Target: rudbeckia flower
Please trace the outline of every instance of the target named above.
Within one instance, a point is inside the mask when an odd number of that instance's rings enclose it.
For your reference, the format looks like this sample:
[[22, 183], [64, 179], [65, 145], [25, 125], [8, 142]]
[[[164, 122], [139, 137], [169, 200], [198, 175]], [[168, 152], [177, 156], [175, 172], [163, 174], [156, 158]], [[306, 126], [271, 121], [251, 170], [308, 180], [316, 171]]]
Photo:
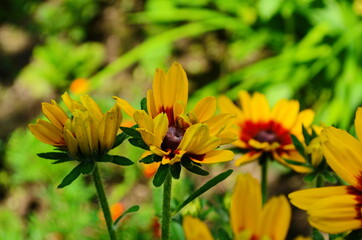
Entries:
[[[334, 234], [362, 228], [362, 216], [361, 212], [362, 200], [362, 173], [362, 143], [343, 130], [332, 127], [328, 127], [322, 131], [321, 135], [322, 139], [322, 149], [328, 165], [344, 180], [351, 186], [342, 186], [326, 187], [302, 190], [290, 194], [289, 197], [294, 205], [301, 209], [306, 210], [309, 216], [309, 223], [314, 227], [324, 232]], [[358, 138], [362, 140], [362, 108], [359, 108], [356, 113], [355, 123], [355, 127]]]
[[92, 98], [86, 95], [80, 97], [81, 102], [71, 99], [69, 95], [66, 93], [61, 96], [72, 115], [71, 119], [65, 112], [53, 99], [50, 103], [42, 103], [42, 110], [44, 114], [50, 122], [42, 120], [37, 120], [36, 124], [29, 124], [29, 129], [37, 139], [47, 144], [53, 145], [61, 150], [65, 150], [69, 152], [72, 157], [76, 159], [83, 158], [97, 158], [108, 152], [112, 148], [122, 120], [122, 116], [120, 108], [116, 105], [107, 112], [103, 114], [99, 107]]
[[234, 104], [230, 99], [225, 96], [219, 97], [219, 103], [221, 111], [225, 113], [237, 113], [236, 121], [234, 131], [238, 136], [238, 140], [232, 143], [237, 147], [247, 151], [240, 158], [236, 160], [236, 165], [238, 165], [252, 161], [264, 156], [274, 159], [298, 172], [306, 172], [310, 170], [302, 166], [292, 165], [286, 162], [285, 159], [303, 163], [305, 160], [296, 150], [291, 139], [291, 135], [295, 135], [298, 139], [303, 140], [302, 125], [308, 127], [312, 122], [314, 115], [312, 110], [306, 110], [299, 112], [299, 102], [294, 100], [287, 100], [283, 99], [277, 102], [275, 106], [271, 109], [265, 96], [259, 93], [255, 93], [251, 96], [245, 91], [241, 91], [239, 94], [241, 109]]
[[237, 179], [236, 184], [234, 188], [230, 210], [231, 225], [235, 238], [233, 239], [254, 240], [268, 239], [279, 240], [284, 240], [286, 236], [289, 227], [291, 216], [291, 208], [285, 196], [280, 196], [272, 197], [262, 208], [260, 185], [258, 181], [249, 174], [244, 175], [240, 174]]
[[185, 72], [179, 63], [174, 63], [166, 74], [162, 69], [157, 69], [154, 78], [152, 88], [147, 93], [147, 111], [140, 110], [136, 110], [127, 102], [121, 98], [115, 97], [120, 107], [129, 115], [133, 117], [138, 126], [137, 130], [141, 135], [143, 140], [148, 146], [150, 151], [162, 158], [162, 165], [168, 164], [172, 165], [181, 161], [184, 155], [188, 157], [194, 162], [199, 163], [212, 163], [233, 160], [233, 153], [228, 150], [216, 150], [220, 145], [229, 143], [235, 140], [234, 136], [230, 131], [230, 126], [229, 122], [233, 118], [233, 114], [224, 114], [214, 115], [216, 110], [216, 99], [213, 97], [207, 97], [201, 100], [196, 105], [189, 113], [185, 113], [188, 97], [188, 80]]
[[[233, 191], [230, 213], [231, 226], [235, 240], [262, 240], [266, 239], [279, 240], [284, 240], [289, 228], [291, 217], [291, 209], [286, 197], [282, 196], [272, 197], [262, 208], [260, 185], [258, 181], [249, 174], [240, 174], [237, 179], [237, 181]], [[183, 222], [183, 227], [185, 234], [187, 240], [200, 239], [213, 239], [211, 234], [205, 223], [198, 219], [189, 216], [185, 216]]]

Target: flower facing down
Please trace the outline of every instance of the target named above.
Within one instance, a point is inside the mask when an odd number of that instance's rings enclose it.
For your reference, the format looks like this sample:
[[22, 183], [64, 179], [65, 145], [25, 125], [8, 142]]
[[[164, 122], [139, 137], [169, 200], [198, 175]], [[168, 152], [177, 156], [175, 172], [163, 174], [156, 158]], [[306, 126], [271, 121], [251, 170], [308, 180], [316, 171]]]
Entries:
[[121, 109], [115, 104], [111, 109], [104, 114], [96, 103], [87, 95], [80, 97], [80, 102], [73, 99], [66, 93], [62, 95], [63, 101], [69, 110], [72, 116], [68, 117], [64, 110], [53, 100], [49, 103], [42, 103], [42, 109], [44, 114], [49, 121], [39, 120], [34, 124], [29, 124], [29, 129], [38, 140], [56, 147], [60, 152], [43, 153], [38, 155], [41, 157], [56, 160], [54, 163], [76, 160], [81, 162], [75, 169], [72, 175], [74, 179], [81, 173], [89, 173], [93, 171], [95, 161], [111, 162], [122, 165], [131, 165], [131, 161], [123, 157], [107, 155], [108, 151], [113, 148], [115, 141], [122, 119]]
[[254, 93], [251, 97], [246, 91], [241, 91], [239, 94], [241, 109], [236, 106], [232, 101], [225, 96], [219, 98], [220, 110], [225, 113], [237, 113], [234, 131], [238, 136], [238, 140], [233, 143], [236, 147], [246, 151], [235, 163], [238, 165], [255, 160], [264, 155], [276, 160], [285, 165], [299, 172], [306, 172], [310, 170], [306, 167], [288, 164], [285, 159], [303, 163], [305, 160], [298, 152], [295, 148], [290, 135], [294, 135], [299, 139], [303, 139], [302, 126], [308, 127], [312, 122], [314, 115], [313, 110], [306, 110], [299, 112], [299, 102], [294, 100], [287, 100], [283, 99], [277, 102], [275, 106], [271, 109], [265, 96], [259, 93]]
[[[286, 236], [290, 223], [291, 217], [291, 209], [286, 197], [282, 196], [274, 197], [269, 200], [264, 207], [262, 207], [260, 185], [258, 181], [249, 174], [244, 175], [240, 174], [237, 179], [237, 181], [233, 191], [230, 209], [230, 214], [231, 226], [235, 240], [284, 240]], [[196, 218], [185, 216], [183, 222], [183, 227], [185, 234], [187, 240], [205, 239], [213, 239], [211, 234], [205, 223]]]
[[230, 210], [231, 224], [235, 239], [250, 240], [260, 240], [265, 239], [280, 240], [284, 240], [286, 236], [290, 223], [291, 217], [291, 208], [285, 196], [272, 197], [262, 208], [260, 185], [258, 181], [249, 174], [244, 175], [240, 174], [237, 179], [236, 184], [234, 188]]
[[[199, 101], [193, 109], [188, 113], [185, 112], [188, 96], [188, 81], [185, 73], [180, 64], [174, 63], [166, 74], [163, 70], [158, 69], [154, 77], [152, 89], [148, 90], [144, 110], [135, 110], [123, 99], [115, 97], [120, 107], [129, 115], [133, 117], [138, 126], [137, 130], [146, 146], [142, 147], [151, 151], [153, 155], [142, 162], [149, 163], [155, 161], [161, 161], [162, 165], [173, 165], [177, 166], [182, 165], [188, 169], [195, 169], [194, 165], [228, 161], [233, 159], [232, 151], [216, 149], [221, 145], [234, 141], [235, 137], [231, 131], [229, 122], [233, 118], [233, 114], [223, 114], [215, 115], [216, 107], [216, 99], [213, 97], [207, 97]], [[134, 133], [132, 137], [137, 137]]]
[[[337, 129], [333, 127], [328, 127], [322, 131], [321, 136], [323, 138], [322, 145], [322, 149], [328, 165], [344, 180], [351, 186], [340, 186], [317, 188], [298, 191], [290, 194], [289, 197], [294, 205], [308, 212], [310, 224], [321, 231], [334, 234], [362, 228], [362, 216], [361, 212], [362, 202], [362, 143], [343, 130]], [[362, 107], [357, 110], [355, 121], [355, 127], [358, 138], [362, 140]]]

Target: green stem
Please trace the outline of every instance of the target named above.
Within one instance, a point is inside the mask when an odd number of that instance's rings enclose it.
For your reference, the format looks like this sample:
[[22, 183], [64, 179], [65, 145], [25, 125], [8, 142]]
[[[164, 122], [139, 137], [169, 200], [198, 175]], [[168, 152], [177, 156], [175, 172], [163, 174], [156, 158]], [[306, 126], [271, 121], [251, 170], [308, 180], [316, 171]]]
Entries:
[[317, 188], [322, 187], [323, 187], [323, 178], [319, 173], [316, 178], [316, 186]]
[[267, 199], [267, 175], [268, 163], [267, 159], [263, 159], [260, 161], [261, 167], [261, 182], [262, 200], [262, 204], [264, 205], [266, 203]]
[[106, 223], [108, 231], [110, 238], [110, 240], [117, 240], [115, 232], [113, 227], [113, 223], [109, 207], [105, 193], [97, 165], [96, 163], [93, 171], [92, 174], [93, 181], [95, 185], [97, 192], [99, 200], [103, 213]]
[[170, 173], [168, 173], [165, 180], [163, 190], [163, 200], [162, 219], [162, 240], [169, 240], [170, 238], [170, 232], [171, 212], [170, 205], [171, 197], [172, 177]]

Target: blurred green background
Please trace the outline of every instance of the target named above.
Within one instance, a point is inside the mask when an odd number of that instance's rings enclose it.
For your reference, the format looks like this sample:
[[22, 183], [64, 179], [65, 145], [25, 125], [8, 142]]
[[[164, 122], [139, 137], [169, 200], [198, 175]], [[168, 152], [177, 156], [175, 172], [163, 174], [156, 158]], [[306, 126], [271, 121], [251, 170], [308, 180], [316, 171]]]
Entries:
[[[349, 1], [323, 0], [138, 0], [6, 0], [0, 2], [0, 221], [0, 239], [106, 239], [104, 226], [98, 217], [98, 210], [93, 187], [87, 178], [80, 179], [62, 191], [55, 188], [72, 166], [67, 165], [55, 166], [35, 155], [52, 149], [36, 140], [27, 129], [27, 124], [40, 115], [40, 102], [56, 99], [65, 91], [70, 91], [75, 97], [82, 93], [91, 94], [104, 110], [115, 104], [110, 96], [120, 96], [137, 106], [151, 84], [155, 67], [166, 69], [175, 61], [180, 62], [187, 72], [190, 83], [190, 107], [203, 96], [225, 94], [235, 99], [239, 90], [259, 91], [265, 94], [273, 105], [279, 98], [299, 99], [302, 108], [312, 108], [316, 113], [315, 123], [332, 124], [348, 130], [351, 125], [356, 108], [362, 105], [362, 0]], [[155, 223], [153, 216], [160, 211], [157, 189], [152, 189], [139, 164], [126, 168], [102, 168], [111, 204], [120, 201], [127, 206], [140, 203], [141, 211], [123, 222], [121, 228], [122, 239], [153, 239]], [[181, 200], [197, 185], [206, 180], [184, 178], [179, 184], [179, 190], [175, 195], [175, 201]], [[224, 220], [226, 231], [228, 219], [224, 201], [215, 195], [211, 202], [221, 202], [212, 217]], [[137, 161], [142, 152], [124, 146], [117, 151]], [[184, 239], [179, 224], [174, 224], [174, 239]], [[222, 195], [232, 188], [233, 180], [223, 189], [214, 193]], [[201, 211], [211, 203], [200, 201], [194, 207]], [[79, 88], [76, 79], [84, 79]], [[289, 238], [298, 233], [290, 232]]]

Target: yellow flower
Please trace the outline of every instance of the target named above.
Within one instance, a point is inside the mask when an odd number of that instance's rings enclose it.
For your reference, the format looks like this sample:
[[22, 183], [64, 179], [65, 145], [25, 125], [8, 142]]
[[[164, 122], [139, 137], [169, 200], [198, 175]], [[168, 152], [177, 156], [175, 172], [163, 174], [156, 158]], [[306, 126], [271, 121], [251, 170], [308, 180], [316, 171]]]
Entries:
[[213, 240], [211, 233], [206, 224], [197, 218], [192, 217], [187, 215], [188, 216], [184, 216], [182, 225], [185, 233], [186, 240], [201, 240], [199, 239], [206, 240]]
[[211, 163], [233, 160], [233, 152], [226, 150], [214, 150], [221, 145], [235, 141], [234, 135], [230, 131], [230, 126], [229, 122], [233, 118], [233, 114], [224, 114], [214, 115], [216, 110], [216, 99], [213, 97], [207, 97], [199, 101], [193, 109], [187, 115], [185, 112], [188, 96], [188, 82], [186, 74], [180, 64], [174, 63], [166, 74], [163, 70], [157, 69], [154, 77], [152, 89], [148, 90], [147, 95], [147, 112], [140, 110], [136, 110], [127, 102], [121, 98], [115, 97], [120, 107], [129, 115], [133, 117], [138, 126], [137, 130], [139, 131], [144, 141], [149, 147], [150, 151], [162, 158], [162, 164], [173, 164], [181, 161], [181, 159], [185, 154], [193, 161], [199, 163]]
[[230, 210], [231, 224], [235, 239], [252, 240], [266, 239], [281, 240], [285, 239], [289, 226], [291, 218], [291, 208], [285, 196], [272, 197], [262, 208], [260, 185], [258, 181], [249, 174], [244, 175], [240, 174], [237, 179], [236, 184], [234, 188]]
[[235, 146], [248, 151], [236, 160], [236, 165], [238, 165], [255, 160], [265, 154], [285, 165], [299, 172], [306, 172], [310, 170], [305, 167], [288, 164], [284, 159], [287, 159], [299, 162], [305, 162], [305, 160], [296, 150], [291, 139], [291, 134], [295, 135], [298, 139], [303, 140], [302, 125], [308, 127], [314, 118], [314, 114], [312, 110], [305, 110], [299, 113], [299, 102], [294, 100], [287, 100], [283, 99], [277, 102], [274, 108], [270, 109], [269, 105], [265, 96], [257, 92], [251, 96], [245, 91], [241, 91], [239, 94], [241, 109], [234, 105], [232, 101], [225, 96], [220, 97], [219, 102], [221, 111], [225, 113], [235, 113], [237, 114], [234, 132], [238, 135], [239, 139], [233, 143]]
[[[334, 234], [362, 228], [362, 216], [361, 212], [362, 200], [362, 143], [343, 130], [337, 129], [333, 127], [329, 127], [322, 131], [321, 136], [323, 140], [322, 147], [328, 165], [343, 179], [352, 186], [343, 186], [327, 187], [303, 190], [292, 193], [289, 196], [292, 203], [299, 208], [306, 210], [309, 216], [309, 221], [311, 225], [324, 232]], [[358, 138], [362, 140], [362, 108], [357, 109], [355, 121], [355, 127]]]
[[98, 105], [87, 95], [80, 97], [80, 102], [73, 100], [67, 93], [63, 93], [62, 98], [72, 115], [72, 119], [68, 117], [64, 110], [61, 109], [53, 99], [50, 103], [42, 103], [44, 115], [49, 119], [50, 123], [43, 120], [37, 120], [36, 124], [29, 124], [29, 128], [35, 137], [41, 141], [67, 151], [75, 158], [84, 157], [96, 157], [105, 154], [112, 148], [120, 125], [122, 120], [122, 116], [120, 108], [116, 105], [107, 112], [103, 114]]

